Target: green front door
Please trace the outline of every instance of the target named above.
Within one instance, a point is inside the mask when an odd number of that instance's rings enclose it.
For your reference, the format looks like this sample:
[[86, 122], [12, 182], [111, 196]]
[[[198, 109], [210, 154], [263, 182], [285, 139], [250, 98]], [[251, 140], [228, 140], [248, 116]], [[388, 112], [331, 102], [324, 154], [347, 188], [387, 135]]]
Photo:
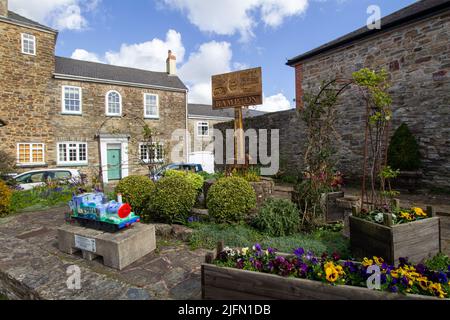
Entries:
[[111, 181], [116, 180], [120, 180], [121, 178], [121, 150], [119, 149], [108, 149], [107, 152], [108, 175], [108, 180]]

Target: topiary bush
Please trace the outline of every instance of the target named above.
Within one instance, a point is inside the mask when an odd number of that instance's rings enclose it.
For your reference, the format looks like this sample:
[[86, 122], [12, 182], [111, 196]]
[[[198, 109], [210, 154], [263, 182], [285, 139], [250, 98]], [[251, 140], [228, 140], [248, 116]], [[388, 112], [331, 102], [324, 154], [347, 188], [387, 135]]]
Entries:
[[390, 143], [388, 150], [388, 165], [392, 167], [395, 170], [409, 171], [413, 171], [417, 170], [421, 167], [421, 163], [419, 146], [415, 138], [412, 134], [407, 125], [408, 124], [403, 123], [396, 131], [393, 136]]
[[11, 211], [11, 202], [12, 192], [6, 184], [2, 181], [0, 181], [0, 217], [4, 217], [8, 215]]
[[155, 188], [154, 184], [148, 177], [142, 176], [128, 176], [120, 181], [118, 185], [116, 186], [115, 191], [116, 194], [121, 193], [123, 197], [123, 201], [129, 203], [135, 213], [139, 215], [143, 215], [145, 211], [148, 206], [149, 199]]
[[203, 187], [204, 179], [201, 175], [188, 171], [168, 170], [164, 173], [165, 178], [166, 177], [173, 177], [171, 176], [183, 177], [193, 185], [196, 190], [201, 190]]
[[287, 236], [294, 234], [299, 230], [300, 220], [299, 210], [296, 205], [289, 200], [285, 199], [274, 199], [268, 198], [261, 208], [258, 215], [254, 219], [253, 223], [254, 227], [267, 234], [274, 237]]
[[185, 224], [195, 202], [198, 192], [193, 185], [191, 181], [184, 176], [170, 176], [163, 178], [156, 183], [156, 187], [150, 199], [150, 210], [153, 219], [159, 219], [170, 224], [175, 223]]
[[225, 222], [228, 223], [237, 222], [241, 221], [250, 210], [256, 208], [256, 194], [249, 182], [239, 177], [228, 177], [226, 178], [222, 178], [212, 185], [208, 192], [207, 199], [207, 206], [209, 210], [209, 214], [216, 222], [221, 223]]

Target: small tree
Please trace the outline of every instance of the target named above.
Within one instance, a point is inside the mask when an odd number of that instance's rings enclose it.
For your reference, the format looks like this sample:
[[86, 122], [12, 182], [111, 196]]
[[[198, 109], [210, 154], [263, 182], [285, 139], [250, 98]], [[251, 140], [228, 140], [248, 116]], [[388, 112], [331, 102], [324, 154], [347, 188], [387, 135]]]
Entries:
[[394, 169], [405, 171], [413, 171], [418, 170], [421, 166], [421, 162], [420, 155], [419, 146], [415, 138], [409, 129], [410, 128], [404, 122], [396, 131], [393, 136], [390, 143], [388, 151], [388, 164]]

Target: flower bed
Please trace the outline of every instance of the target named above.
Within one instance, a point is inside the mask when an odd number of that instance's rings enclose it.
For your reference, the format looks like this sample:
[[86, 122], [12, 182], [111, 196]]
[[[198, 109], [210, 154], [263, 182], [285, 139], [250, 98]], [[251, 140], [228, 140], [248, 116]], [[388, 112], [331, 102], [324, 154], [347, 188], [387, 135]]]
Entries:
[[400, 257], [409, 257], [410, 261], [418, 263], [425, 259], [436, 255], [440, 250], [439, 227], [439, 218], [433, 217], [432, 208], [430, 208], [428, 213], [419, 208], [413, 208], [410, 210], [400, 210], [394, 214], [379, 212], [372, 212], [365, 215], [353, 216], [350, 217], [350, 235], [351, 249], [354, 256], [358, 258], [362, 258], [368, 256], [379, 256], [384, 258], [388, 262], [392, 264], [399, 262]]
[[[292, 256], [276, 253], [274, 249], [262, 250], [258, 244], [253, 249], [245, 248], [241, 250], [226, 248], [220, 252], [213, 264], [203, 264], [202, 269], [202, 290], [204, 299], [359, 299], [428, 299], [447, 298], [450, 291], [448, 279], [450, 273], [429, 271], [424, 265], [412, 265], [404, 258], [397, 267], [388, 264], [380, 258], [366, 259], [361, 263], [357, 263], [350, 261], [340, 261], [338, 255], [317, 257], [311, 252], [305, 252], [300, 248], [296, 250]], [[373, 266], [380, 269], [380, 290], [371, 290], [367, 289], [368, 278], [372, 275], [367, 270]]]

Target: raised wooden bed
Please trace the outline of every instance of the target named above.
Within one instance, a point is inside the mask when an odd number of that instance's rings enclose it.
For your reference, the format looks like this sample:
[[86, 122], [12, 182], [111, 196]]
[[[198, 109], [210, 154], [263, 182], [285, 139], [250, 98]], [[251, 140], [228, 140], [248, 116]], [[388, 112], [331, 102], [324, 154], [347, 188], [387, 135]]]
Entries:
[[371, 290], [364, 288], [348, 286], [333, 286], [316, 281], [294, 278], [286, 278], [275, 275], [229, 268], [225, 268], [210, 264], [202, 264], [202, 298], [209, 300], [441, 300], [434, 297], [414, 295], [403, 295]]
[[350, 216], [350, 235], [351, 249], [355, 258], [360, 258], [376, 256], [381, 257], [391, 264], [397, 264], [400, 257], [408, 257], [410, 262], [415, 263], [421, 262], [425, 259], [435, 256], [440, 251], [439, 222], [439, 217], [434, 217], [404, 224], [388, 226], [375, 223], [355, 216]]

